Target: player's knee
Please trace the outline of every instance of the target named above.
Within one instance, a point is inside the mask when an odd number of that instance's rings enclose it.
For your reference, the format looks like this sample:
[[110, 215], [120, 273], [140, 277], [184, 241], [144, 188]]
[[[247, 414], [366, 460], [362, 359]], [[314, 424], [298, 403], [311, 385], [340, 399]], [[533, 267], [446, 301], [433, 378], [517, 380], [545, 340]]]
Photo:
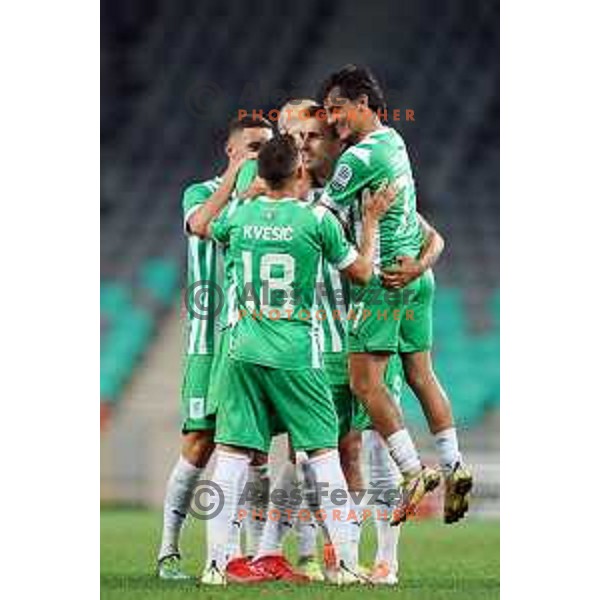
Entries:
[[181, 453], [186, 460], [197, 467], [204, 467], [208, 462], [214, 448], [213, 432], [209, 431], [202, 431], [198, 432], [191, 432], [183, 435]]
[[367, 407], [377, 401], [377, 398], [386, 393], [386, 387], [384, 382], [375, 380], [371, 378], [358, 378], [354, 379], [351, 379], [350, 386], [352, 391]]
[[424, 365], [410, 365], [405, 367], [405, 376], [407, 384], [413, 389], [424, 389], [433, 379], [433, 374], [430, 368]]
[[370, 378], [363, 375], [351, 375], [350, 382], [350, 386], [353, 393], [361, 399], [365, 400], [369, 398], [373, 389], [372, 384]]

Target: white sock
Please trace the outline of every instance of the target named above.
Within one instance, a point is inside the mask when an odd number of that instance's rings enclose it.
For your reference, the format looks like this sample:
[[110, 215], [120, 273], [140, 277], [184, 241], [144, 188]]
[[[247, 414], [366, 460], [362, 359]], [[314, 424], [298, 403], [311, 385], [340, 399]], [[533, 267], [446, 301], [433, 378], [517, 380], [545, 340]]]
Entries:
[[462, 457], [459, 451], [456, 429], [452, 427], [434, 434], [435, 444], [438, 452], [439, 462], [442, 468], [446, 472], [451, 471], [457, 462], [462, 462]]
[[317, 524], [314, 518], [307, 501], [304, 498], [297, 516], [296, 524], [296, 528], [298, 536], [298, 554], [300, 558], [312, 557], [316, 556], [317, 528]]
[[[316, 483], [314, 472], [310, 465], [307, 457], [300, 463], [304, 482], [304, 500], [312, 514], [312, 521], [315, 525], [315, 544], [316, 542], [316, 535], [320, 529], [325, 544], [331, 544], [331, 540], [327, 529], [325, 523], [322, 519], [317, 519], [315, 515], [320, 508], [319, 499], [317, 496]], [[307, 545], [310, 543], [307, 539]], [[300, 456], [299, 452], [296, 457]]]
[[244, 524], [246, 535], [246, 542], [245, 555], [250, 556], [254, 556], [258, 553], [259, 546], [265, 526], [267, 515], [269, 495], [269, 488], [268, 465], [252, 466], [249, 467], [249, 473], [247, 485], [252, 485], [254, 491], [250, 501], [241, 506], [247, 513], [244, 520]]
[[387, 444], [392, 458], [398, 467], [402, 475], [412, 475], [421, 470], [421, 462], [411, 437], [407, 429], [402, 429], [390, 435], [387, 439]]
[[237, 511], [240, 495], [245, 485], [248, 475], [248, 467], [250, 460], [248, 456], [229, 453], [222, 450], [217, 450], [215, 466], [212, 482], [222, 490], [224, 497], [223, 507], [219, 513], [207, 521], [207, 531], [209, 543], [207, 566], [214, 560], [219, 569], [223, 570], [231, 557], [239, 546], [239, 540], [241, 524], [238, 518]]
[[[375, 563], [385, 562], [389, 565], [392, 571], [397, 573], [398, 567], [398, 547], [400, 528], [399, 526], [391, 527], [389, 519], [376, 519], [375, 520], [377, 536], [377, 550]], [[385, 506], [386, 514], [390, 514], [392, 507]]]
[[397, 552], [400, 527], [391, 527], [389, 517], [394, 507], [385, 499], [386, 491], [391, 490], [396, 490], [400, 481], [400, 474], [397, 467], [392, 460], [383, 438], [375, 431], [368, 432], [370, 439], [367, 445], [370, 470], [370, 483], [374, 488], [383, 490], [376, 505], [374, 514], [377, 537], [377, 552], [375, 562], [386, 562], [396, 573], [398, 565]]
[[341, 468], [338, 450], [333, 451], [309, 459], [309, 464], [314, 473], [316, 483], [327, 483], [328, 487], [324, 488], [321, 493], [320, 502], [321, 509], [325, 514], [325, 524], [337, 556], [350, 569], [356, 569], [358, 561], [358, 547], [356, 543], [352, 543], [352, 524], [348, 522], [349, 502], [341, 506], [333, 503], [331, 495], [334, 490], [344, 490], [349, 499], [346, 481]]
[[171, 473], [167, 484], [163, 512], [163, 525], [162, 538], [159, 553], [159, 559], [166, 556], [179, 553], [179, 543], [180, 533], [188, 511], [190, 503], [196, 484], [203, 470], [196, 467], [180, 456]]
[[[269, 503], [267, 519], [263, 532], [258, 551], [258, 556], [278, 554], [282, 553], [284, 537], [293, 529], [296, 514], [300, 503], [292, 496], [292, 492], [299, 493], [298, 482], [295, 465], [288, 461], [282, 468], [277, 478], [274, 489], [277, 490], [274, 495], [277, 500]], [[279, 517], [275, 519], [276, 511], [279, 511]]]
[[360, 503], [354, 502], [350, 496], [348, 507], [349, 510], [356, 515], [356, 519], [351, 517], [349, 521], [350, 525], [350, 543], [360, 547], [360, 537], [362, 529], [363, 519], [363, 509]]

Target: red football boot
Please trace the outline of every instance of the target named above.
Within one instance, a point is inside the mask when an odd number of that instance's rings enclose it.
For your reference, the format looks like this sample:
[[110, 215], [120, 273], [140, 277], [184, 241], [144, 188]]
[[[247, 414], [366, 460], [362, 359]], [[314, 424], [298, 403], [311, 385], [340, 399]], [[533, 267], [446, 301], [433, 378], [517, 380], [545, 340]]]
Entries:
[[335, 549], [332, 543], [328, 543], [323, 545], [323, 559], [326, 570], [332, 571], [337, 569], [338, 565]]
[[229, 561], [226, 567], [226, 577], [228, 582], [248, 584], [256, 583], [260, 583], [272, 581], [276, 578], [253, 563], [251, 557], [239, 557]]
[[305, 575], [295, 571], [291, 565], [283, 555], [267, 555], [255, 559], [252, 564], [260, 569], [260, 571], [268, 573], [275, 579], [279, 581], [285, 581], [293, 583], [309, 583], [310, 579]]

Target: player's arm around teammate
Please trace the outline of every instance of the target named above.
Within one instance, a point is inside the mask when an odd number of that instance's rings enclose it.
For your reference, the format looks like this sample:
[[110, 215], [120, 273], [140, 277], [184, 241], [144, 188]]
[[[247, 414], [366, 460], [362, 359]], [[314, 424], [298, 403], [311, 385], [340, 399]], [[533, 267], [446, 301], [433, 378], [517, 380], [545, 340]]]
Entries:
[[[158, 556], [157, 573], [161, 579], [184, 579], [188, 577], [181, 571], [179, 541], [180, 533], [188, 511], [193, 492], [214, 449], [214, 414], [208, 407], [207, 399], [214, 348], [214, 319], [200, 319], [191, 309], [188, 313], [188, 335], [181, 399], [183, 417], [180, 455], [170, 474], [165, 495], [163, 515], [163, 530]], [[188, 289], [196, 289], [195, 285], [205, 280], [217, 284], [216, 247], [212, 241], [202, 241], [195, 235], [195, 230], [202, 227], [206, 212], [225, 205], [229, 199], [241, 165], [245, 159], [254, 156], [259, 146], [272, 136], [271, 124], [262, 120], [250, 118], [243, 120], [235, 120], [230, 123], [225, 150], [230, 162], [223, 176], [200, 183], [194, 183], [185, 190], [183, 197], [184, 228], [188, 235]], [[214, 286], [210, 289], [208, 304], [214, 305]]]
[[422, 215], [418, 214], [418, 217], [424, 237], [424, 242], [418, 257], [402, 256], [397, 256], [397, 266], [390, 270], [383, 270], [382, 277], [385, 287], [392, 289], [402, 288], [409, 284], [435, 265], [443, 251], [445, 246], [445, 241], [441, 234], [430, 224], [425, 219]]

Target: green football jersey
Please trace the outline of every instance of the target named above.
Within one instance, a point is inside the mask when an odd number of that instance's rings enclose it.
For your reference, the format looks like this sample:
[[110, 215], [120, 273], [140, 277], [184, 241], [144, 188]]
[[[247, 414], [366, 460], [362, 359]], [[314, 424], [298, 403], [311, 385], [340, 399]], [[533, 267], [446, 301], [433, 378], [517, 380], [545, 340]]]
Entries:
[[332, 214], [323, 206], [312, 207], [305, 202], [293, 198], [275, 200], [261, 196], [239, 206], [232, 216], [213, 223], [213, 237], [223, 243], [228, 244], [240, 317], [232, 330], [231, 351], [233, 358], [275, 368], [289, 369], [322, 368], [322, 321], [318, 318], [317, 277], [323, 256], [338, 269], [344, 269], [356, 260], [358, 254], [345, 238], [341, 226]]
[[[193, 234], [187, 237], [187, 269], [186, 302], [187, 321], [186, 326], [186, 354], [213, 354], [214, 350], [216, 316], [219, 300], [216, 286], [222, 285], [222, 255], [218, 246], [213, 240], [203, 240]], [[219, 176], [204, 182], [192, 184], [185, 189], [182, 201], [184, 224], [186, 231], [188, 218], [209, 199], [222, 182]]]
[[234, 195], [238, 196], [244, 193], [251, 185], [258, 173], [258, 164], [257, 160], [252, 159], [250, 160], [246, 160], [239, 170], [236, 180]]
[[336, 164], [334, 173], [321, 198], [321, 202], [335, 211], [349, 228], [353, 243], [360, 244], [362, 228], [362, 201], [366, 190], [375, 191], [383, 184], [394, 182], [398, 190], [396, 199], [389, 210], [379, 222], [375, 250], [375, 267], [386, 267], [395, 263], [398, 255], [417, 256], [422, 245], [423, 237], [417, 216], [415, 187], [410, 162], [403, 139], [393, 128], [383, 127], [368, 135], [363, 140], [344, 151]]
[[[224, 302], [221, 311], [218, 325], [221, 330], [233, 325], [237, 319], [237, 314], [235, 295], [235, 283], [233, 277], [233, 264], [231, 260], [226, 246], [222, 246], [224, 258], [224, 278], [223, 282]], [[250, 186], [257, 175], [258, 169], [258, 161], [253, 159], [244, 162], [239, 171], [236, 180], [235, 186], [230, 201], [223, 211], [222, 218], [231, 218], [239, 206], [247, 200], [239, 198]]]
[[[332, 265], [324, 257], [321, 262], [317, 277], [317, 289], [320, 314], [318, 315], [322, 322], [323, 338], [322, 342], [323, 352], [327, 354], [334, 353], [346, 353], [347, 349], [346, 338], [347, 318], [350, 296], [350, 285], [348, 280]], [[313, 204], [318, 201], [323, 192], [322, 188], [314, 188], [309, 192], [308, 203]]]

